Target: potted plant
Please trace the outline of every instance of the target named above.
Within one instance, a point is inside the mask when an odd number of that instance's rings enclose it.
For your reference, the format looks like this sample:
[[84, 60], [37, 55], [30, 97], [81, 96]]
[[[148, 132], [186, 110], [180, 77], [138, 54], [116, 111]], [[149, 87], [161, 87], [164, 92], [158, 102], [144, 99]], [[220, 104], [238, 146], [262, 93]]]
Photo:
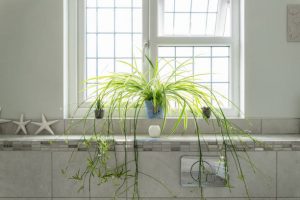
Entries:
[[[141, 113], [145, 105], [149, 112], [148, 117], [163, 118], [162, 133], [168, 116], [175, 108], [177, 115], [177, 119], [172, 129], [169, 134], [174, 133], [182, 121], [186, 129], [190, 118], [195, 128], [194, 132], [196, 136], [199, 148], [199, 186], [202, 192], [201, 177], [204, 172], [204, 168], [203, 155], [201, 145], [201, 130], [198, 122], [199, 118], [205, 119], [208, 124], [210, 117], [214, 117], [220, 132], [221, 143], [220, 156], [224, 162], [225, 173], [225, 177], [228, 187], [230, 187], [229, 178], [229, 166], [227, 162], [229, 151], [236, 163], [235, 167], [244, 184], [247, 192], [246, 183], [244, 179], [243, 169], [240, 164], [236, 145], [235, 147], [233, 137], [241, 135], [254, 139], [238, 128], [227, 119], [220, 104], [220, 100], [216, 96], [217, 93], [204, 85], [200, 84], [201, 75], [197, 76], [183, 76], [185, 66], [190, 64], [189, 60], [175, 66], [171, 72], [163, 77], [160, 72], [164, 67], [169, 66], [171, 62], [166, 62], [162, 66], [157, 59], [154, 63], [147, 56], [146, 58], [149, 64], [150, 78], [140, 71], [136, 63], [133, 64], [122, 62], [132, 69], [130, 73], [113, 73], [109, 75], [91, 78], [102, 82], [97, 85], [98, 98], [91, 105], [96, 105], [101, 97], [105, 96], [107, 100], [107, 121], [106, 125], [113, 127], [112, 118], [117, 116], [120, 119], [125, 145], [129, 142], [128, 138], [130, 134], [133, 134], [133, 160], [129, 160], [128, 152], [125, 147], [125, 158], [123, 163], [117, 165], [108, 171], [107, 162], [108, 158], [106, 153], [110, 142], [101, 137], [111, 133], [94, 131], [94, 136], [90, 140], [86, 140], [87, 147], [90, 147], [91, 141], [98, 145], [95, 155], [89, 158], [85, 169], [74, 176], [76, 180], [85, 180], [85, 177], [93, 177], [97, 175], [100, 183], [109, 179], [118, 177], [123, 183], [116, 191], [116, 196], [118, 196], [120, 191], [127, 191], [126, 184], [129, 179], [133, 179], [133, 199], [139, 199], [139, 176], [141, 172], [139, 170], [139, 156], [137, 132], [137, 127]], [[133, 121], [132, 132], [127, 132], [126, 125], [126, 120], [130, 117]], [[126, 166], [134, 161], [134, 169], [131, 170]], [[153, 178], [156, 182], [160, 183], [157, 179]], [[216, 102], [215, 106], [211, 102]], [[151, 174], [146, 176], [151, 178]], [[106, 130], [109, 132], [109, 126]], [[176, 108], [173, 107], [175, 102]], [[202, 198], [203, 192], [200, 193]], [[105, 151], [102, 149], [106, 147]]]
[[95, 109], [94, 111], [96, 120], [97, 119], [102, 119], [104, 116], [105, 111], [104, 108], [104, 104], [101, 99], [101, 98], [98, 97], [95, 101]]
[[201, 108], [202, 110], [203, 116], [205, 119], [209, 119], [211, 116], [211, 111], [210, 107], [205, 107], [205, 106]]

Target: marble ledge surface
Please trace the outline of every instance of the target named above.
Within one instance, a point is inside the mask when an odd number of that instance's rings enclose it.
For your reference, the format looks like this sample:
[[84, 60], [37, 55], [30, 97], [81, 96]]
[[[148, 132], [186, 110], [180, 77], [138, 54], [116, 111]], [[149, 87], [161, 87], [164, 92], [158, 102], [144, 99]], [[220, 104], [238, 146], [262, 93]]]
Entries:
[[[84, 136], [82, 135], [59, 135], [49, 136], [45, 135], [45, 136], [40, 135], [36, 136], [26, 135], [23, 136], [19, 135], [0, 135], [0, 142], [39, 142], [37, 141], [44, 142], [51, 142], [60, 141], [64, 142], [69, 141], [67, 142], [76, 141], [82, 141], [85, 139], [89, 139], [93, 136], [89, 135]], [[272, 135], [251, 135], [256, 140], [262, 142], [300, 142], [300, 134], [276, 134]], [[137, 141], [140, 142], [197, 142], [197, 136], [162, 136], [158, 138], [152, 138], [148, 136], [137, 136]], [[201, 136], [201, 140], [208, 142], [222, 141], [221, 135], [205, 134]], [[116, 143], [125, 141], [125, 136], [117, 135], [112, 137], [103, 136], [108, 140], [112, 140], [116, 142]], [[234, 140], [237, 140], [247, 142], [247, 141], [251, 142], [252, 141], [249, 137], [243, 136], [239, 137], [235, 136], [230, 137]], [[127, 141], [133, 141], [133, 136], [127, 136]]]

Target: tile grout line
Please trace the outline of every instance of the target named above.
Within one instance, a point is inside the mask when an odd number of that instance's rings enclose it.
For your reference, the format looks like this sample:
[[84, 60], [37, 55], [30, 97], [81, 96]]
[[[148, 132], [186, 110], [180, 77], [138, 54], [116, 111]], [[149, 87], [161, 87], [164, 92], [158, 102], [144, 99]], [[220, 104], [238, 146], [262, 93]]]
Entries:
[[276, 191], [275, 189], [276, 195], [276, 200], [278, 199], [277, 185], [278, 175], [278, 151], [276, 151], [276, 167], [275, 165], [276, 172], [275, 183]]
[[51, 152], [51, 200], [53, 200], [53, 152]]
[[263, 134], [263, 119], [260, 119], [260, 130], [262, 136]]

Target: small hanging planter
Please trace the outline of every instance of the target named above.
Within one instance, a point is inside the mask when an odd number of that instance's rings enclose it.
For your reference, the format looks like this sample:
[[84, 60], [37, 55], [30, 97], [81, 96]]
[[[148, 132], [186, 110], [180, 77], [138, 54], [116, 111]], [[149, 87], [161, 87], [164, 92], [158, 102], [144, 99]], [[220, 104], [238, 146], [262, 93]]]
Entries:
[[209, 107], [203, 107], [201, 108], [203, 115], [203, 116], [205, 119], [209, 119], [211, 116], [211, 108]]
[[103, 109], [99, 109], [101, 110], [95, 110], [95, 118], [98, 119], [102, 119], [104, 116], [105, 110]]
[[95, 109], [94, 114], [95, 112], [95, 118], [98, 119], [102, 119], [104, 116], [105, 111], [104, 108], [104, 104], [101, 98], [99, 97], [98, 97], [95, 102]]
[[148, 119], [162, 119], [164, 118], [164, 114], [163, 110], [161, 106], [157, 106], [159, 107], [155, 108], [152, 101], [150, 100], [146, 100], [145, 102], [147, 115]]

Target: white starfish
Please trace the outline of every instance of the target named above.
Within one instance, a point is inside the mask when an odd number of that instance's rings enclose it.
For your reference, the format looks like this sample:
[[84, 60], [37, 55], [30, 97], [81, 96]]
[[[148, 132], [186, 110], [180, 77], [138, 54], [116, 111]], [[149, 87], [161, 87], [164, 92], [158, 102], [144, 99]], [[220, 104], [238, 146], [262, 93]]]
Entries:
[[54, 135], [54, 133], [50, 127], [52, 125], [58, 122], [58, 120], [50, 121], [48, 123], [43, 113], [42, 116], [42, 123], [34, 122], [31, 123], [34, 124], [38, 126], [40, 126], [38, 130], [35, 133], [36, 135], [40, 133], [41, 133], [42, 130], [46, 130], [52, 135]]
[[29, 120], [24, 122], [24, 115], [22, 114], [20, 118], [20, 121], [13, 121], [14, 124], [18, 125], [18, 127], [16, 131], [16, 133], [17, 135], [20, 131], [21, 129], [23, 133], [27, 135], [26, 125], [31, 121]]
[[[0, 124], [10, 122], [12, 120], [0, 119]], [[2, 109], [0, 106], [0, 114], [2, 110]]]

